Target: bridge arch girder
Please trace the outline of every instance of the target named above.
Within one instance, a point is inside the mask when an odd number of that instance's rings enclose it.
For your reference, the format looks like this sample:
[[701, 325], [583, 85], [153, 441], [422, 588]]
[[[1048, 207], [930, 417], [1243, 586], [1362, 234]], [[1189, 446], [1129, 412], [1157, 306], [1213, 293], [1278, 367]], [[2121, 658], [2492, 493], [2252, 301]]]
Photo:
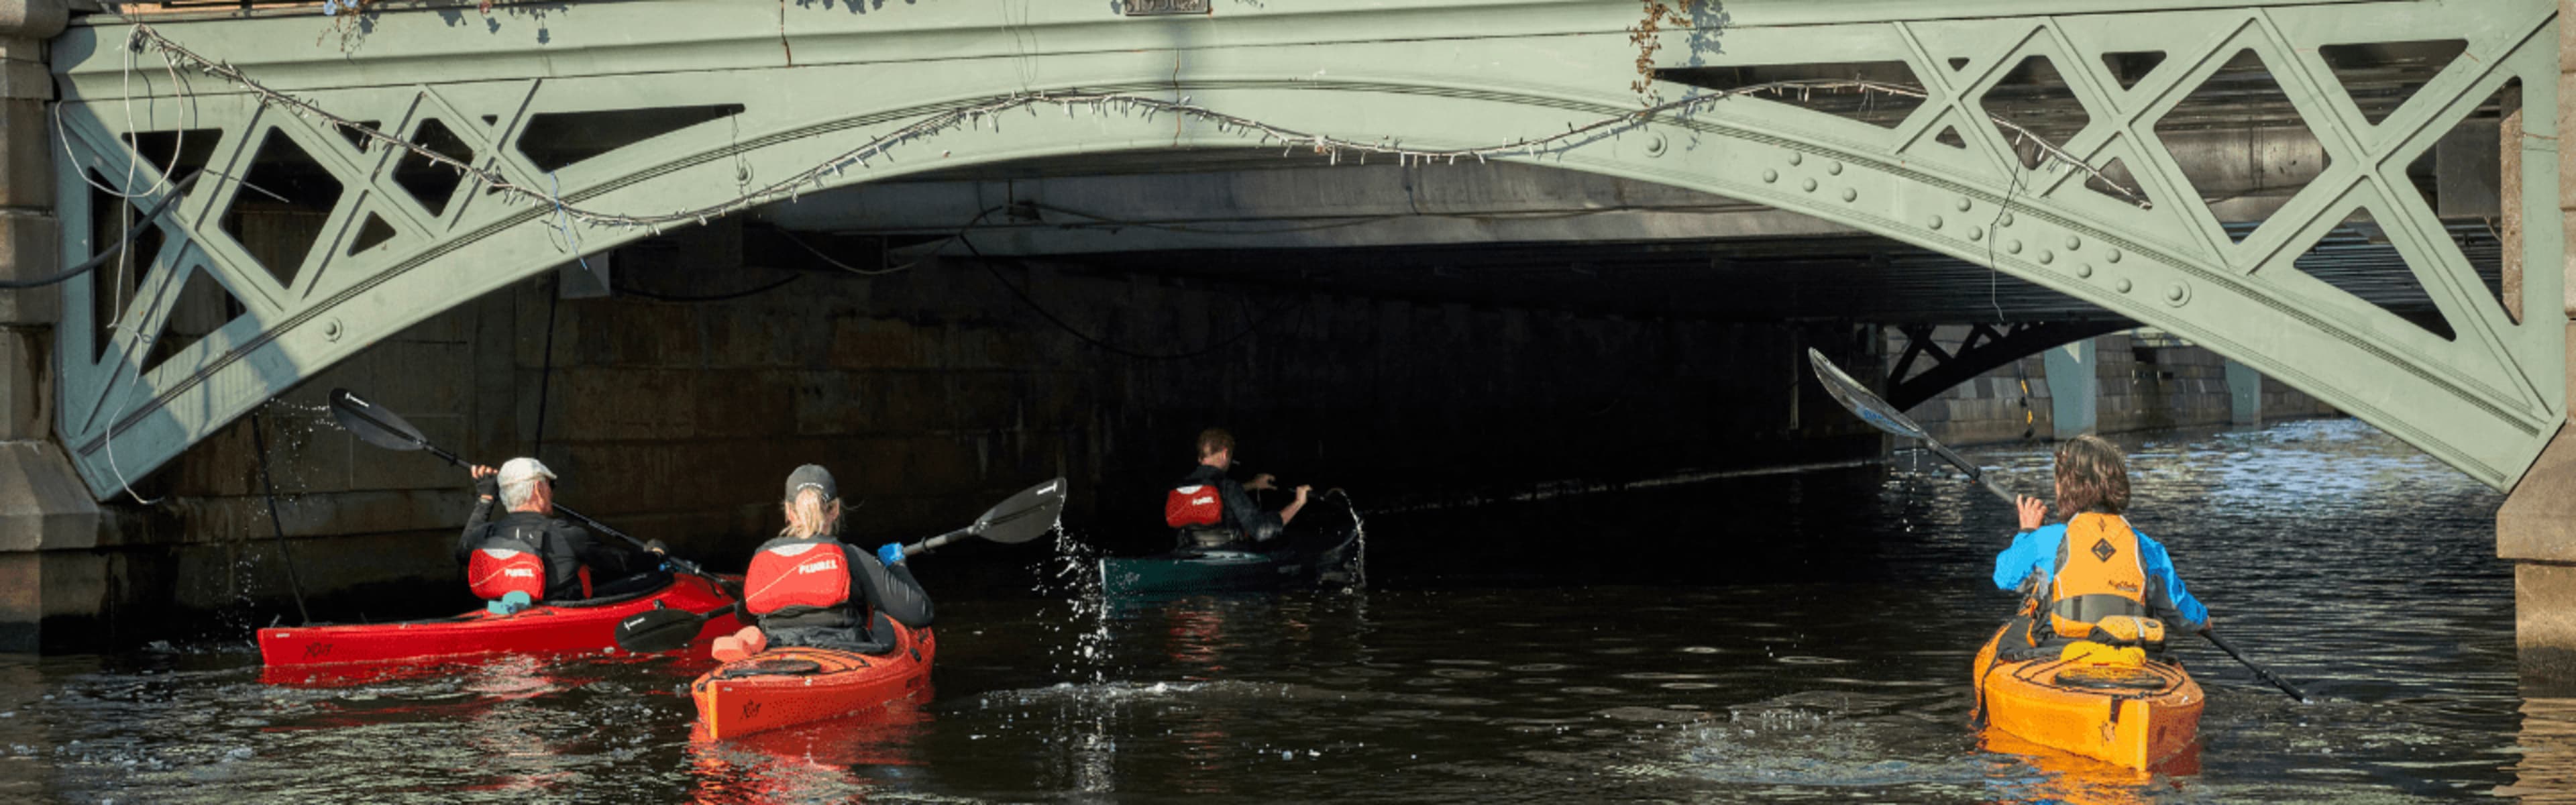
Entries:
[[[2499, 311], [2421, 196], [2403, 189], [2403, 168], [2507, 80], [2523, 84], [2524, 166], [2522, 264], [2558, 267], [2563, 251], [2555, 176], [2556, 3], [2500, 0], [2474, 19], [2419, 1], [2281, 6], [2257, 0], [2246, 9], [1823, 23], [1744, 12], [1715, 51], [1676, 32], [1663, 52], [1672, 66], [1902, 60], [1924, 83], [1925, 103], [1892, 129], [1809, 110], [1790, 98], [1737, 97], [1514, 159], [1685, 187], [1797, 211], [1982, 263], [2195, 340], [2368, 420], [2494, 486], [2510, 486], [2566, 417], [2559, 272], [2525, 276], [2531, 315], [2518, 325]], [[718, 203], [769, 177], [793, 175], [928, 114], [1023, 92], [1071, 89], [1156, 95], [1297, 130], [1430, 149], [1509, 143], [1636, 111], [1626, 9], [1617, 4], [1508, 4], [1510, 36], [1432, 38], [1428, 11], [1480, 5], [1424, 0], [1343, 41], [1203, 50], [1177, 35], [1143, 49], [1036, 47], [990, 56], [744, 66], [714, 55], [709, 69], [678, 71], [609, 54], [540, 76], [507, 74], [527, 49], [381, 20], [369, 45], [410, 59], [431, 51], [493, 67], [454, 83], [389, 82], [363, 51], [344, 79], [291, 60], [270, 60], [281, 88], [337, 115], [408, 136], [432, 117], [456, 133], [478, 165], [587, 209], [651, 214]], [[109, 344], [94, 344], [93, 282], [67, 285], [57, 352], [60, 434], [93, 491], [103, 497], [260, 403], [372, 343], [466, 300], [647, 232], [569, 221], [543, 205], [509, 204], [466, 181], [437, 211], [399, 187], [391, 148], [364, 149], [324, 126], [197, 75], [178, 85], [137, 70], [130, 119], [121, 92], [123, 27], [76, 28], [57, 47], [69, 156], [56, 171], [66, 232], [91, 232], [86, 172], [154, 203], [157, 170], [132, 164], [118, 138], [133, 131], [220, 130], [208, 163], [229, 176], [198, 182], [160, 221], [177, 236], [153, 259]], [[2157, 117], [2243, 49], [2259, 53], [2334, 160], [2318, 178], [2243, 242], [2229, 239], [2154, 135]], [[1258, 145], [1237, 131], [1197, 119], [1049, 108], [923, 139], [801, 191], [1037, 157]], [[1981, 99], [2016, 62], [2045, 54], [2066, 73], [2091, 122], [2060, 147], [2086, 166], [2122, 160], [2157, 205], [2147, 210], [2085, 187], [2088, 173], [2056, 162], [2025, 169], [2006, 135], [1986, 122]], [[342, 187], [303, 261], [283, 272], [264, 265], [222, 228], [252, 158], [273, 131]], [[2459, 335], [2445, 340], [2290, 268], [2290, 261], [2356, 210], [2369, 209]], [[2362, 117], [2313, 55], [2319, 45], [2432, 38], [2464, 39], [2467, 53], [2376, 126]], [[545, 171], [511, 145], [538, 114], [730, 104], [742, 110]], [[243, 314], [139, 372], [175, 293], [197, 271], [242, 300]], [[263, 49], [291, 19], [166, 24], [162, 33], [262, 79]], [[583, 25], [668, 29], [668, 6], [582, 6]], [[2103, 53], [2163, 50], [2165, 63], [2126, 88], [2104, 68]], [[394, 230], [389, 240], [352, 252], [370, 215]], [[63, 237], [64, 260], [87, 259], [96, 244]], [[867, 21], [818, 17], [815, 37]], [[1224, 31], [1221, 19], [1152, 31]]]

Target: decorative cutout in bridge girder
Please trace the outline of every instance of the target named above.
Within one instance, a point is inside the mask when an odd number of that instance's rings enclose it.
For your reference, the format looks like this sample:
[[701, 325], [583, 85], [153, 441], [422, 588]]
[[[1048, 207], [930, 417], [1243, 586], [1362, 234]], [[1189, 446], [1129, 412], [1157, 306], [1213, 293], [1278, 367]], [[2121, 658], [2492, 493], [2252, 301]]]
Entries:
[[2048, 158], [2040, 144], [2028, 141], [2034, 136], [2056, 143], [2066, 142], [2091, 123], [2091, 115], [2048, 57], [2033, 54], [2027, 57], [1985, 92], [1980, 102], [1989, 113], [1999, 108], [2015, 110], [2012, 122], [2026, 130], [2028, 134], [2014, 131], [1999, 122], [1992, 123], [1998, 132], [2025, 170], [2035, 170]]
[[145, 355], [140, 371], [147, 374], [157, 369], [172, 356], [247, 312], [241, 302], [204, 266], [183, 265], [178, 269], [187, 272], [187, 279], [170, 306], [169, 310]]
[[516, 141], [516, 147], [538, 170], [550, 172], [664, 134], [742, 113], [747, 108], [740, 104], [713, 105], [532, 114]]
[[[2504, 203], [2504, 153], [2521, 148], [2521, 78], [2507, 80], [2457, 123], [2427, 151], [2408, 166], [2407, 181], [2436, 215], [2447, 221], [2477, 220], [2497, 240], [2509, 231], [2519, 236], [2519, 205]], [[2485, 289], [2511, 321], [2521, 322], [2523, 303], [2520, 286], [2505, 288], [2500, 264], [2501, 249], [2519, 250], [2519, 241], [2499, 246], [2497, 251], [2472, 252], [2455, 238], [2450, 245], [2462, 248], [2459, 255], [2473, 265]]]
[[[2174, 156], [2177, 165], [2200, 199], [2297, 193], [2328, 168], [2332, 159], [2317, 145], [2317, 137], [2271, 73], [2271, 68], [2256, 50], [2249, 47], [2240, 50], [2181, 101], [2156, 120], [2154, 131], [2170, 150], [2183, 143], [2201, 143], [2200, 147], [2224, 147], [2192, 135], [2209, 130], [2253, 130], [2258, 133], [2277, 133], [2279, 138], [2263, 144], [2268, 152], [2314, 154], [2317, 161], [2312, 168], [2292, 158], [2258, 160], [2250, 153], [2241, 159], [2199, 158], [2179, 153]], [[2230, 242], [2241, 243], [2271, 217], [2266, 210], [2247, 227], [2225, 226]]]
[[292, 289], [303, 263], [321, 234], [322, 224], [343, 194], [343, 185], [280, 129], [271, 128], [266, 133], [241, 181], [243, 187], [236, 192], [221, 218], [220, 228], [265, 268], [281, 289]]
[[2102, 58], [2111, 75], [2123, 90], [2133, 89], [2142, 79], [2164, 63], [2167, 57], [2166, 52], [2158, 50], [2145, 51], [2113, 52], [2103, 54]]
[[2374, 306], [2447, 340], [2456, 340], [2457, 334], [2369, 208], [2359, 207], [2336, 229], [2294, 260], [2294, 269], [2366, 304]]
[[2124, 161], [2115, 157], [2102, 166], [2098, 175], [2088, 176], [2082, 187], [2110, 198], [2127, 200], [2125, 194], [2134, 193], [2137, 198], [2151, 204], [2155, 202], [2143, 185], [2137, 181]]
[[190, 129], [182, 130], [137, 132], [124, 135], [125, 143], [170, 181], [183, 179], [201, 169], [208, 163], [223, 135], [221, 129]]
[[[1917, 88], [1923, 82], [1906, 63], [1898, 61], [1671, 68], [1654, 71], [1657, 79], [1727, 92], [1786, 81], [1860, 81]], [[1885, 92], [1818, 89], [1810, 93], [1777, 96], [1799, 107], [1883, 128], [1895, 128], [1924, 103], [1922, 98]]]
[[124, 316], [145, 273], [166, 242], [166, 235], [159, 225], [137, 220], [142, 212], [128, 202], [98, 188], [111, 185], [94, 170], [88, 171], [90, 224], [89, 244], [92, 255], [124, 240], [128, 226], [142, 227], [125, 251], [89, 273], [90, 291], [91, 362], [104, 360], [116, 329], [127, 325]]
[[2316, 50], [2365, 119], [2372, 125], [2380, 124], [2467, 50], [2466, 40], [2450, 39], [2426, 41], [2343, 44], [2321, 46]]
[[[455, 190], [463, 181], [463, 175], [454, 169], [436, 163], [416, 153], [405, 153], [392, 172], [392, 179], [435, 217], [443, 215]], [[475, 158], [472, 150], [437, 118], [423, 120], [409, 141], [446, 157], [471, 164]]]
[[376, 213], [369, 212], [347, 249], [346, 254], [354, 255], [391, 239], [398, 233]]

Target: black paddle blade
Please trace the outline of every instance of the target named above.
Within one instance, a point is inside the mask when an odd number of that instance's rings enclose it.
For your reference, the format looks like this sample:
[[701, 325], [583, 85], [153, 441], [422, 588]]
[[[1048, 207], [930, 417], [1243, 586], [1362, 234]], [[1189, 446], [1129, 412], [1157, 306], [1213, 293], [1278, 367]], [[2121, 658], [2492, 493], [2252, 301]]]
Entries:
[[1031, 487], [1012, 496], [980, 516], [972, 530], [975, 535], [994, 543], [1015, 544], [1030, 541], [1054, 529], [1064, 503], [1065, 479], [1058, 478]]
[[417, 450], [427, 447], [427, 440], [418, 430], [390, 410], [373, 405], [345, 389], [333, 389], [329, 395], [329, 404], [334, 418], [338, 425], [363, 441], [382, 448], [402, 451]]
[[730, 610], [729, 606], [704, 615], [681, 609], [652, 609], [621, 620], [615, 627], [615, 642], [622, 650], [638, 653], [658, 653], [686, 648], [699, 633], [709, 617]]
[[1831, 362], [1818, 351], [1810, 347], [1809, 352], [1810, 361], [1820, 382], [1834, 399], [1867, 423], [1889, 433], [1905, 438], [1928, 439], [1926, 431]]

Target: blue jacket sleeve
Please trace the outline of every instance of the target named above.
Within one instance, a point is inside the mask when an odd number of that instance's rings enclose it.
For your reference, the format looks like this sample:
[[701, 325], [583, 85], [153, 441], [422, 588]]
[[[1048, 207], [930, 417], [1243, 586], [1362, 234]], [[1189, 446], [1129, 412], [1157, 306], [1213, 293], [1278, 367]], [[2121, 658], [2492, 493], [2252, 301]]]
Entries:
[[2013, 543], [1996, 557], [1993, 581], [1998, 588], [2007, 591], [2019, 591], [2025, 580], [2036, 574], [2045, 582], [2066, 529], [2065, 524], [2051, 524], [2015, 535]]
[[2167, 548], [2143, 533], [2139, 533], [2141, 564], [2150, 579], [2160, 584], [2171, 607], [2181, 618], [2183, 631], [2195, 632], [2205, 627], [2209, 621], [2206, 607], [2192, 596], [2174, 569]]

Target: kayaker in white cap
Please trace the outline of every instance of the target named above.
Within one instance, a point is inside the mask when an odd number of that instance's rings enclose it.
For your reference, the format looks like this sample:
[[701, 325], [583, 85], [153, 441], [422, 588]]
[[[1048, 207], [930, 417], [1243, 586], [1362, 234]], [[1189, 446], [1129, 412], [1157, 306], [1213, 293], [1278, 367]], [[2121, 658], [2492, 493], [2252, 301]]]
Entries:
[[1262, 543], [1278, 537], [1308, 501], [1311, 486], [1295, 486], [1293, 500], [1279, 512], [1264, 512], [1245, 490], [1273, 490], [1274, 476], [1260, 473], [1249, 484], [1234, 482], [1227, 474], [1233, 463], [1234, 437], [1221, 427], [1202, 430], [1196, 441], [1199, 465], [1166, 494], [1166, 523], [1177, 530], [1181, 549], [1215, 549], [1246, 543]]
[[[553, 516], [552, 482], [557, 475], [535, 458], [519, 457], [496, 468], [478, 465], [470, 469], [479, 498], [461, 533], [455, 554], [466, 567], [469, 587], [479, 597], [486, 599], [497, 614], [543, 601], [579, 600], [618, 591], [650, 589], [668, 581], [658, 554], [621, 543], [598, 540], [585, 529]], [[497, 519], [490, 516], [496, 499], [504, 511]]]
[[713, 657], [724, 662], [759, 653], [770, 645], [810, 646], [873, 653], [890, 652], [899, 640], [889, 621], [917, 630], [931, 625], [933, 612], [930, 601], [905, 563], [901, 543], [887, 543], [873, 554], [839, 541], [843, 510], [832, 475], [821, 466], [809, 464], [796, 468], [786, 481], [783, 505], [787, 528], [757, 549], [744, 578], [744, 609], [758, 619], [758, 624], [714, 641]]

